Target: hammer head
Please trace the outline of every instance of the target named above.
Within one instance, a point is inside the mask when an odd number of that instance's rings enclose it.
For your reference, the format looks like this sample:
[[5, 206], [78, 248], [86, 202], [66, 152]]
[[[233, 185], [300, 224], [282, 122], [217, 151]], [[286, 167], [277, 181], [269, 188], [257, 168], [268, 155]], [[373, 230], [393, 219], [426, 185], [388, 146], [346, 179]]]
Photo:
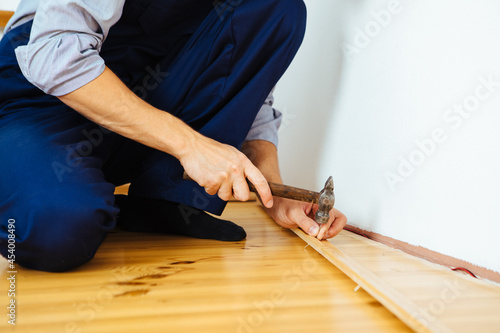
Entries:
[[325, 186], [321, 192], [318, 200], [318, 204], [319, 208], [315, 215], [315, 221], [320, 224], [324, 224], [328, 222], [330, 216], [329, 213], [333, 207], [335, 202], [334, 188], [333, 179], [331, 175], [326, 182]]

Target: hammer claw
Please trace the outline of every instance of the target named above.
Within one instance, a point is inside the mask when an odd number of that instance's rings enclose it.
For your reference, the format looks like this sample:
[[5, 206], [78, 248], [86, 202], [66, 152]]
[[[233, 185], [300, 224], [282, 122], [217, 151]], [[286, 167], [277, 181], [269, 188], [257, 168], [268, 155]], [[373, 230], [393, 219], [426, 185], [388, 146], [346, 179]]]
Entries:
[[318, 204], [319, 208], [315, 215], [315, 221], [320, 224], [324, 224], [327, 223], [330, 217], [329, 212], [333, 208], [335, 201], [334, 189], [334, 185], [332, 175], [327, 180], [324, 188], [321, 192], [318, 200]]

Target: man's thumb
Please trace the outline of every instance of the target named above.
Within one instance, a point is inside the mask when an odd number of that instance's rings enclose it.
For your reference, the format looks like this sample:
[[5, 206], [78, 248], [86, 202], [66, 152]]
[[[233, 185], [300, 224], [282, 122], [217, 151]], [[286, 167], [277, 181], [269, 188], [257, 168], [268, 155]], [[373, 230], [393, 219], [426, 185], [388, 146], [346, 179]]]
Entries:
[[312, 219], [306, 218], [301, 220], [300, 220], [298, 224], [300, 228], [311, 236], [315, 237], [318, 235], [320, 228], [318, 224], [314, 221]]

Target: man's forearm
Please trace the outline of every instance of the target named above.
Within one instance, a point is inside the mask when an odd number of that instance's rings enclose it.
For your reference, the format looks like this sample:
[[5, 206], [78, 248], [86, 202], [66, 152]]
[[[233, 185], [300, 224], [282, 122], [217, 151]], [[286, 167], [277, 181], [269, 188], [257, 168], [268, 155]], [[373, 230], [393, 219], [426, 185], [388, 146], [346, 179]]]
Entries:
[[244, 142], [242, 146], [242, 151], [250, 160], [262, 173], [266, 178], [268, 182], [282, 183], [279, 166], [278, 155], [276, 146], [272, 143], [267, 141], [261, 140], [253, 140]]
[[248, 200], [249, 192], [245, 179], [253, 183], [261, 196], [266, 207], [272, 207], [273, 203], [271, 192], [263, 175], [242, 153], [232, 146], [222, 144], [195, 131], [181, 120], [170, 114], [154, 107], [139, 98], [121, 82], [119, 78], [107, 68], [100, 76], [91, 82], [71, 93], [60, 97], [60, 100], [92, 121], [114, 132], [131, 139], [174, 156], [178, 159], [188, 175], [207, 191], [211, 195], [217, 194], [222, 200], [228, 200], [233, 195], [243, 201]]
[[195, 139], [197, 133], [179, 119], [150, 105], [142, 100], [130, 91], [111, 70], [107, 68], [100, 76], [91, 82], [71, 93], [59, 97], [63, 102], [94, 122], [114, 132], [151, 147], [165, 152], [179, 158], [186, 148], [188, 142]]

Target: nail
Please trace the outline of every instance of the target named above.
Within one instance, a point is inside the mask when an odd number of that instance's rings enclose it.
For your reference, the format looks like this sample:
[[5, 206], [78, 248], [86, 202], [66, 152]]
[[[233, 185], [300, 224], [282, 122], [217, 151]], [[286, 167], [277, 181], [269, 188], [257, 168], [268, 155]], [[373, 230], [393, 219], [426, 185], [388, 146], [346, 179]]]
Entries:
[[319, 226], [317, 225], [313, 225], [309, 230], [309, 235], [314, 236], [316, 236], [318, 234], [319, 230]]
[[266, 205], [267, 208], [271, 208], [273, 205], [273, 199], [272, 199], [268, 201]]

